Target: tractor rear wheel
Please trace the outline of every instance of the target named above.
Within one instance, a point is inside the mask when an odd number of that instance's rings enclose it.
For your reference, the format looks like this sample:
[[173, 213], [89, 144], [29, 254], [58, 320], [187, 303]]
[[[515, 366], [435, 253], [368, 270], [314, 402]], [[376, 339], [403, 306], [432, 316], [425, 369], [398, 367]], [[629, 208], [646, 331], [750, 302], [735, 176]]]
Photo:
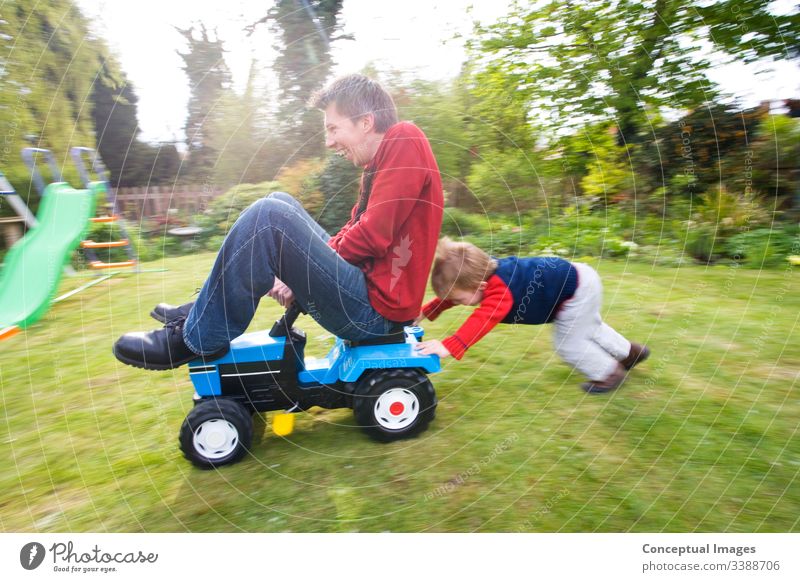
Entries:
[[386, 442], [413, 437], [423, 432], [434, 417], [437, 401], [434, 388], [425, 374], [415, 369], [387, 369], [374, 372], [362, 378], [359, 382], [355, 392], [353, 407], [356, 420], [366, 433], [376, 440]]

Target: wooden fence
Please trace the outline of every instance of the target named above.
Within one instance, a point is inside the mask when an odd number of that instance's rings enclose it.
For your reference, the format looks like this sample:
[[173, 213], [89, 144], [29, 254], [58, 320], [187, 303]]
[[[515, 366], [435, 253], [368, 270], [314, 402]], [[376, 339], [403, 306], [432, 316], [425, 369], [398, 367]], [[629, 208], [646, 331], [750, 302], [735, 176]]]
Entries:
[[172, 187], [147, 187], [119, 188], [116, 192], [118, 210], [127, 220], [137, 221], [141, 219], [167, 215], [170, 210], [177, 210], [182, 214], [191, 215], [203, 212], [212, 200], [222, 194], [224, 190], [198, 186], [176, 186]]

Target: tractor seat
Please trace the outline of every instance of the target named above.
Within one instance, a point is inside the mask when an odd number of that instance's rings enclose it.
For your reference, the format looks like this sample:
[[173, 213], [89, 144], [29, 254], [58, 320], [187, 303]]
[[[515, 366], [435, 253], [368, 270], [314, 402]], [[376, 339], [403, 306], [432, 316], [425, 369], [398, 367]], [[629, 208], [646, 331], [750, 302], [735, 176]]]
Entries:
[[406, 337], [404, 328], [412, 322], [401, 322], [403, 323], [398, 323], [385, 335], [378, 335], [358, 341], [350, 341], [350, 347], [371, 346], [377, 345], [398, 344], [405, 343]]

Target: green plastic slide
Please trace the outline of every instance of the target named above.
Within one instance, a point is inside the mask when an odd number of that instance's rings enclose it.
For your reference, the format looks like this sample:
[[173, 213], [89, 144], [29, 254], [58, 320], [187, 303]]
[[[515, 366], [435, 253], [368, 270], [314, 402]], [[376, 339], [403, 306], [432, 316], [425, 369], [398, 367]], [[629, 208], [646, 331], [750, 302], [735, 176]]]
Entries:
[[5, 263], [0, 274], [0, 329], [16, 325], [23, 329], [40, 319], [46, 312], [59, 284], [63, 269], [81, 240], [89, 224], [89, 219], [94, 216], [97, 194], [104, 191], [104, 183], [92, 183], [89, 190], [76, 190], [63, 181], [49, 184], [44, 191], [37, 216], [38, 224], [11, 248], [5, 257]]

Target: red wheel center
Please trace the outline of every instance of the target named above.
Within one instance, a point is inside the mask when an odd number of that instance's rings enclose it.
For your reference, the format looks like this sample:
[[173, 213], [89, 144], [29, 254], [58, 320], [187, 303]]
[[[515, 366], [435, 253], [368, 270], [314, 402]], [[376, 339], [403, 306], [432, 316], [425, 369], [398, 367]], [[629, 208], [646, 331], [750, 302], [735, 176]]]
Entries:
[[400, 402], [393, 402], [389, 407], [389, 411], [392, 415], [397, 416], [403, 413], [404, 409], [404, 405]]

